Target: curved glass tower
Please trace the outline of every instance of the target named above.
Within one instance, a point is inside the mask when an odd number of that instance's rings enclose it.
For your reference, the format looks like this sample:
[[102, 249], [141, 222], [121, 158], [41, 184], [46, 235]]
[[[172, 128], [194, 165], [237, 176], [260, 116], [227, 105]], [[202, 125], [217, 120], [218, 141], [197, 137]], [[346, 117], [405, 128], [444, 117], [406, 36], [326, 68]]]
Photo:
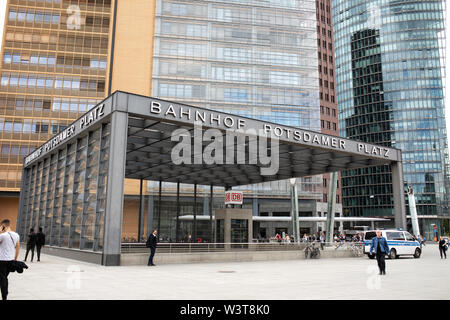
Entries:
[[[443, 87], [444, 65], [444, 3], [439, 0], [416, 1], [410, 0], [333, 0], [333, 19], [335, 34], [336, 76], [340, 135], [359, 140], [398, 148], [402, 150], [405, 187], [412, 186], [416, 196], [416, 202], [422, 233], [429, 239], [434, 237], [432, 224], [436, 224], [439, 233], [447, 231], [449, 208], [448, 202], [449, 180], [447, 138], [444, 111]], [[393, 202], [390, 166], [343, 172], [342, 186], [344, 213], [351, 216], [381, 216], [388, 217], [393, 214]]]

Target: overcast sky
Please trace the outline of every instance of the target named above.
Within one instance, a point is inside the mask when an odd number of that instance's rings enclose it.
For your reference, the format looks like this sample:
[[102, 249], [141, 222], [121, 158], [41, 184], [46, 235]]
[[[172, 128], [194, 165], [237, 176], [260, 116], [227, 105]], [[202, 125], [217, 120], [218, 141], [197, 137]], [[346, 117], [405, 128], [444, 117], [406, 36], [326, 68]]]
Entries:
[[[446, 125], [448, 132], [450, 132], [450, 94], [449, 90], [450, 84], [450, 80], [446, 84], [447, 88], [445, 90], [444, 94], [446, 97], [445, 101]], [[0, 0], [0, 44], [3, 36], [4, 18], [5, 20], [6, 4], [7, 0]], [[449, 39], [450, 37], [449, 29], [449, 25], [447, 22], [446, 31], [447, 36], [446, 41], [446, 66], [450, 65], [449, 64], [450, 60], [450, 43]], [[447, 8], [446, 16], [446, 20], [450, 22], [450, 8]], [[450, 79], [450, 68], [448, 67], [446, 69], [446, 79]], [[445, 0], [444, 3], [445, 5]]]

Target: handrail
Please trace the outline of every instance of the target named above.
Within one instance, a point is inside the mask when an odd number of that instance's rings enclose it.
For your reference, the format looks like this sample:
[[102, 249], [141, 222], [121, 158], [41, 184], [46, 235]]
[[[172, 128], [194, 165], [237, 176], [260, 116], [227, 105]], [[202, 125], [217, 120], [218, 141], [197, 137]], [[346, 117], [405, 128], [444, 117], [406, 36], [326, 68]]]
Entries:
[[[282, 251], [303, 250], [308, 246], [314, 246], [326, 250], [363, 250], [364, 242], [345, 242], [341, 243], [337, 242], [329, 243], [321, 243], [318, 241], [313, 242], [299, 242], [301, 243], [283, 242], [257, 243], [256, 242], [246, 243], [194, 243], [190, 242], [184, 243], [158, 243], [157, 247], [158, 253], [203, 253], [218, 252], [241, 251]], [[148, 253], [149, 250], [144, 243], [122, 243], [122, 253]]]

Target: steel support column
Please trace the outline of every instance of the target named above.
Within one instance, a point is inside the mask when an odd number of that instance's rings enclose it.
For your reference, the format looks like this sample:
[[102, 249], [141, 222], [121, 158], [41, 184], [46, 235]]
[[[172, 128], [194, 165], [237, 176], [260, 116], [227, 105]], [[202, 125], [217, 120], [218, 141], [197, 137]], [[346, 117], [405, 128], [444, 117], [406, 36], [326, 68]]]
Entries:
[[213, 185], [211, 185], [210, 188], [210, 203], [209, 207], [210, 223], [210, 232], [211, 230], [210, 237], [211, 237], [210, 242], [214, 242], [215, 237], [214, 236], [214, 229], [213, 212]]
[[139, 203], [139, 207], [138, 226], [138, 235], [137, 239], [139, 243], [140, 242], [142, 237], [143, 216], [143, 208], [144, 204], [143, 195], [143, 179], [140, 179], [140, 186]]
[[193, 242], [196, 242], [197, 236], [197, 226], [196, 222], [197, 212], [197, 184], [194, 184], [194, 199], [193, 218], [193, 232], [192, 236]]
[[111, 114], [110, 148], [108, 170], [108, 175], [106, 193], [106, 201], [104, 221], [104, 243], [102, 261], [102, 265], [111, 266], [118, 266], [120, 263], [123, 210], [125, 169], [127, 144], [128, 116], [126, 112], [116, 111]]
[[295, 178], [291, 178], [293, 179], [290, 179], [291, 188], [290, 186], [291, 196], [291, 212], [293, 231], [294, 242], [299, 243], [300, 241], [299, 217], [299, 215], [298, 195], [297, 182]]
[[337, 176], [337, 172], [332, 172], [330, 175], [329, 187], [328, 198], [327, 219], [326, 222], [326, 242], [330, 243], [333, 242], [334, 226], [334, 222], [336, 203]]
[[405, 231], [407, 226], [406, 223], [406, 214], [405, 195], [403, 177], [403, 171], [401, 162], [394, 162], [391, 164], [392, 174], [392, 184], [394, 203], [394, 212], [395, 228], [403, 228]]
[[[27, 183], [29, 178], [28, 176], [29, 170], [25, 168], [22, 168], [21, 192], [20, 191], [19, 198], [19, 207], [17, 219], [16, 224], [16, 232], [21, 236], [22, 242], [26, 237], [26, 231], [27, 230], [23, 229], [23, 224], [25, 216], [25, 212], [24, 208], [25, 206], [24, 202], [28, 199], [25, 198], [25, 193], [26, 193], [25, 189], [26, 181]], [[28, 192], [26, 196], [29, 196]]]
[[158, 200], [158, 217], [157, 228], [158, 236], [160, 233], [161, 220], [161, 216], [162, 198], [162, 182], [160, 179], [159, 183]]
[[180, 205], [180, 183], [178, 180], [177, 185], [176, 204], [176, 223], [175, 234], [176, 232], [175, 238], [177, 243], [180, 242], [179, 233], [179, 223]]
[[147, 224], [147, 230], [146, 237], [148, 240], [148, 238], [153, 231], [153, 225], [154, 207], [154, 200], [153, 195], [150, 194], [148, 200], [148, 205]]

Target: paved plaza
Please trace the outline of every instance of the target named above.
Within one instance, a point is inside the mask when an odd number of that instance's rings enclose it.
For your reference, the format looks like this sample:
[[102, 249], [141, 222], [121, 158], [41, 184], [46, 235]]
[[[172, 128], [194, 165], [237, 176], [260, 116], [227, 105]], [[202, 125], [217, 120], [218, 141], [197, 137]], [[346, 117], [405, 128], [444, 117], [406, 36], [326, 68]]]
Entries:
[[[155, 267], [139, 266], [106, 267], [48, 255], [41, 255], [41, 262], [27, 262], [29, 268], [22, 274], [10, 273], [10, 300], [31, 299], [184, 299], [192, 300], [242, 299], [284, 299], [450, 299], [450, 258], [441, 261], [437, 245], [426, 245], [421, 259], [403, 258], [395, 260], [387, 260], [387, 276], [379, 276], [375, 260], [370, 260], [366, 257], [333, 259], [219, 263], [159, 265]], [[23, 259], [24, 249], [19, 256]]]

